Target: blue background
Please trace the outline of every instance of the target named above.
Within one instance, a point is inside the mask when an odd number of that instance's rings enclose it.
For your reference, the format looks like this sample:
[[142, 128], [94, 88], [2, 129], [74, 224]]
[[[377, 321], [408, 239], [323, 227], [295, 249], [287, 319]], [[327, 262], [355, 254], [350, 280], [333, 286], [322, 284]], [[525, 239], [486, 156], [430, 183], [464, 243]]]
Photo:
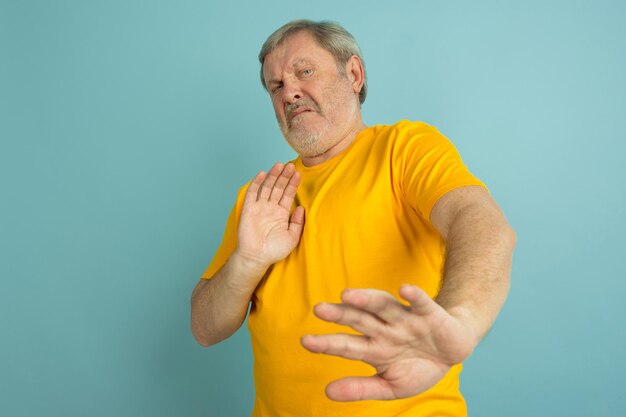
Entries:
[[392, 123], [403, 118], [433, 123], [456, 144], [470, 169], [487, 183], [518, 234], [511, 293], [494, 329], [467, 362], [462, 382], [472, 416], [617, 416], [626, 410], [623, 376], [625, 372], [625, 246], [626, 36], [626, 7], [623, 1], [318, 1], [314, 2], [106, 1], [4, 1], [0, 1], [0, 405], [3, 416], [246, 416], [253, 402], [252, 363], [246, 328], [219, 345], [203, 350], [189, 332], [190, 294], [221, 240], [224, 223], [239, 187], [260, 170], [294, 157], [278, 131], [268, 97], [259, 83], [256, 55], [266, 36], [288, 20], [301, 17], [338, 20], [357, 37], [365, 57], [371, 90], [363, 109], [366, 124]]

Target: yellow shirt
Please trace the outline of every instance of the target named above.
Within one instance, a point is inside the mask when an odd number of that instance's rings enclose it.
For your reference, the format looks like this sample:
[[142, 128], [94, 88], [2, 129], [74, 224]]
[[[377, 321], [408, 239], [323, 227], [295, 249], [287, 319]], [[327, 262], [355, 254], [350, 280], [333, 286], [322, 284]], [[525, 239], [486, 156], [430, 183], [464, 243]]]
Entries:
[[[320, 302], [340, 302], [340, 292], [346, 288], [375, 288], [387, 291], [397, 297], [400, 286], [405, 283], [416, 284], [434, 298], [440, 287], [445, 248], [444, 242], [429, 221], [431, 208], [442, 195], [457, 187], [483, 184], [469, 173], [452, 144], [433, 127], [421, 122], [402, 121], [392, 126], [378, 125], [364, 129], [345, 151], [321, 164], [306, 168], [299, 157], [293, 162], [302, 176], [295, 202], [305, 208], [305, 224], [300, 243], [288, 257], [270, 268], [254, 293], [248, 323], [255, 361], [254, 372], [256, 395], [253, 417], [420, 416], [465, 416], [467, 412], [458, 381], [461, 365], [456, 366], [437, 384], [425, 393], [412, 398], [391, 401], [333, 402], [325, 396], [324, 389], [329, 382], [347, 376], [371, 376], [375, 369], [366, 364], [337, 357], [310, 353], [299, 344], [303, 334], [356, 333], [351, 329], [319, 320], [312, 313], [313, 306]], [[222, 244], [202, 277], [211, 278], [225, 263], [237, 245], [237, 226], [246, 189], [244, 185], [228, 220]]]

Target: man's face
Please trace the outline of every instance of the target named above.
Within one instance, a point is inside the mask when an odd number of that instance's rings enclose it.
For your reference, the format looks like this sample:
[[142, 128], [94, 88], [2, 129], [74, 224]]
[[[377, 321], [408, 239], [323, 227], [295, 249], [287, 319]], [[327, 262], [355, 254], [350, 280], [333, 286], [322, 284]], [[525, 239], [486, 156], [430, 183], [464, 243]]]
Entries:
[[341, 74], [332, 54], [318, 45], [313, 36], [307, 32], [301, 31], [288, 38], [265, 58], [263, 70], [264, 79], [269, 92], [280, 128], [290, 146], [303, 157], [310, 157], [322, 154], [337, 143], [354, 125], [356, 120], [360, 120], [358, 96], [348, 75]]

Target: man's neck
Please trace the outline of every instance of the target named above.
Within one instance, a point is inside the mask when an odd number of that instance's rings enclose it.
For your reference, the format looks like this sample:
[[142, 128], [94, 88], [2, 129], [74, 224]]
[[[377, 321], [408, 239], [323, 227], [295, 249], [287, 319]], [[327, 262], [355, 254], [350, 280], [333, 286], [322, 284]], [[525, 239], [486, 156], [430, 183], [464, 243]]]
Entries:
[[339, 154], [350, 146], [359, 133], [367, 127], [360, 119], [359, 122], [352, 128], [346, 132], [342, 139], [337, 142], [323, 153], [314, 156], [304, 157], [301, 158], [304, 166], [309, 167], [318, 165], [331, 159]]

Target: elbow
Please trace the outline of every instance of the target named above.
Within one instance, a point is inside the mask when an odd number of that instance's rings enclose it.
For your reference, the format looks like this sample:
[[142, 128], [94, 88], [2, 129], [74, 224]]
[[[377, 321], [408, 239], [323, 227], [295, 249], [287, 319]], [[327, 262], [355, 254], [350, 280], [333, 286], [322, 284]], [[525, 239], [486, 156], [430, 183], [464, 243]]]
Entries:
[[194, 338], [202, 347], [206, 348], [216, 344], [220, 341], [216, 340], [210, 336], [207, 332], [201, 331], [198, 327], [194, 325], [194, 324], [192, 319], [191, 330], [192, 334]]
[[193, 291], [190, 302], [190, 330], [195, 340], [203, 347], [209, 347], [219, 342], [220, 341], [211, 336], [211, 323], [210, 318], [199, 297], [199, 293], [207, 284], [207, 280], [201, 280], [197, 287]]
[[511, 274], [513, 259], [513, 254], [515, 247], [517, 243], [517, 235], [514, 229], [509, 225], [505, 224], [501, 233], [501, 239], [503, 250], [502, 255], [503, 259], [503, 263], [507, 271], [504, 275], [505, 279], [505, 295], [509, 295], [508, 294], [510, 287]]
[[192, 314], [191, 325], [191, 332], [193, 336], [197, 343], [201, 345], [203, 347], [208, 347], [212, 345], [211, 341], [210, 340], [204, 333], [199, 330], [197, 324], [194, 323], [194, 319]]
[[512, 252], [515, 247], [517, 243], [517, 235], [514, 229], [507, 223], [504, 228], [503, 232], [503, 236], [506, 242], [510, 248]]
[[217, 325], [217, 323], [205, 314], [204, 316], [198, 312], [194, 312], [193, 306], [192, 309], [191, 320], [190, 322], [191, 332], [195, 340], [203, 347], [209, 347], [219, 343], [229, 337], [234, 332], [230, 332]]
[[204, 348], [207, 348], [215, 344], [217, 344], [208, 339], [207, 339], [200, 337], [194, 335], [195, 338], [199, 345]]
[[508, 252], [511, 256], [517, 242], [517, 235], [515, 231], [509, 223], [502, 212], [500, 212], [491, 217], [491, 235], [493, 238], [493, 244], [502, 249], [502, 254]]
[[218, 332], [213, 329], [211, 320], [206, 317], [206, 313], [202, 315], [200, 311], [197, 312], [192, 301], [190, 325], [191, 332], [195, 340], [203, 347], [209, 347], [218, 343], [225, 338], [219, 338]]
[[206, 320], [201, 320], [201, 316], [199, 312], [195, 310], [193, 300], [192, 303], [191, 310], [190, 329], [192, 334], [197, 343], [204, 347], [209, 347], [219, 342], [220, 341], [212, 337], [208, 324]]

